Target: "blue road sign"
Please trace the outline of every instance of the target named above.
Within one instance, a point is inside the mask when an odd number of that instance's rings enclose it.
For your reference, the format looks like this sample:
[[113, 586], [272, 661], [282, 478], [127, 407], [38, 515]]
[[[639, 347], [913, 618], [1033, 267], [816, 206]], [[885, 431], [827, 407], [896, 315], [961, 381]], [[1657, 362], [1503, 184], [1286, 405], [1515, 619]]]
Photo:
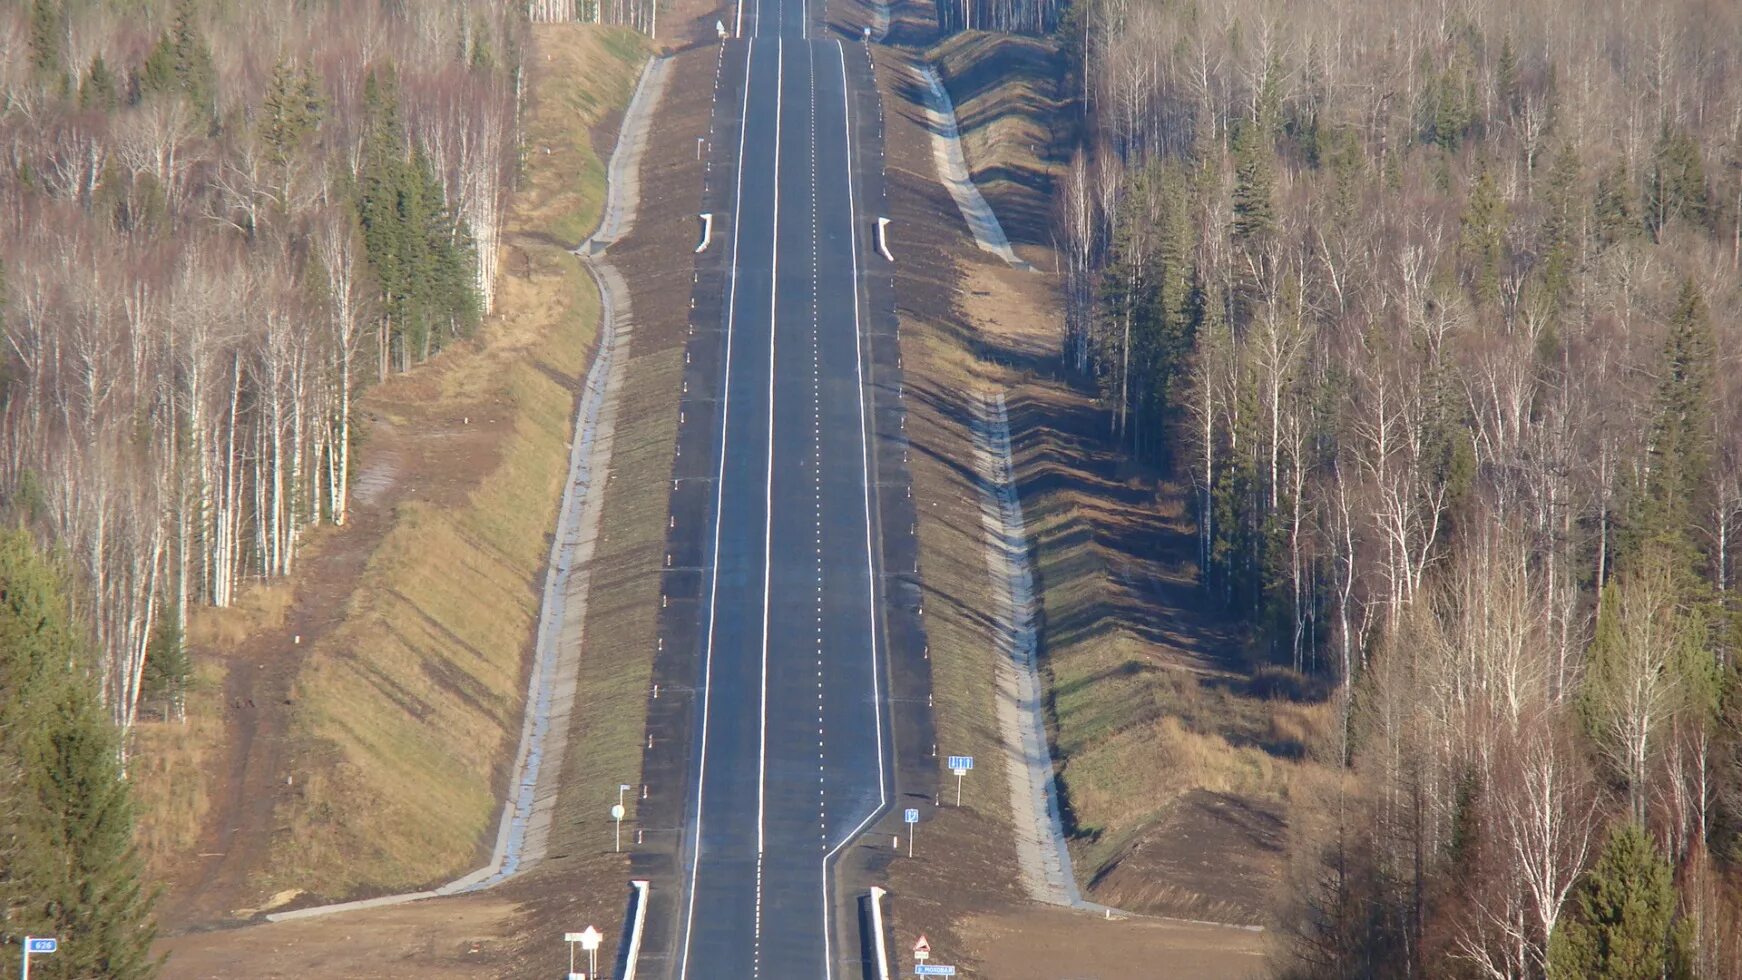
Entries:
[[956, 976], [956, 969], [955, 965], [920, 963], [915, 966], [914, 972], [915, 976]]
[[971, 756], [948, 756], [948, 768], [954, 771], [967, 771], [974, 769], [974, 758]]
[[908, 824], [916, 824], [919, 820], [919, 812], [917, 808], [906, 808], [904, 811], [904, 822]]
[[58, 939], [50, 937], [28, 937], [27, 942], [27, 951], [31, 954], [47, 954], [56, 952], [58, 948]]

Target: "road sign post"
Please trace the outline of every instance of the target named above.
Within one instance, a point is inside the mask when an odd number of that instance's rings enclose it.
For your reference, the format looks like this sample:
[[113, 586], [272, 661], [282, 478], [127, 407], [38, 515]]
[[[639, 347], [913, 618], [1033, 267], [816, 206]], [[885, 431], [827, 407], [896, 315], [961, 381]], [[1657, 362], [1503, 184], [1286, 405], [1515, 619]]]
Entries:
[[965, 773], [972, 770], [974, 766], [974, 760], [972, 756], [949, 756], [948, 761], [948, 767], [958, 779], [958, 790], [956, 796], [956, 806], [959, 807], [961, 803], [962, 784]]
[[621, 824], [626, 814], [626, 809], [623, 802], [625, 794], [633, 787], [629, 784], [619, 784], [619, 800], [610, 810], [611, 816], [616, 823], [614, 845], [614, 852], [621, 852]]
[[912, 857], [913, 853], [913, 839], [915, 835], [916, 826], [919, 819], [919, 813], [917, 808], [906, 808], [904, 811], [904, 822], [908, 826], [909, 834], [909, 856]]
[[55, 953], [58, 949], [58, 939], [53, 937], [37, 937], [25, 936], [22, 946], [21, 980], [29, 980], [30, 974], [30, 960], [33, 955], [45, 955]]
[[[601, 944], [602, 934], [593, 925], [588, 925], [582, 932], [564, 933], [564, 939], [569, 945], [570, 962], [569, 980], [586, 977], [597, 978], [597, 952]], [[589, 963], [589, 972], [583, 976], [575, 971], [575, 946], [577, 942], [588, 955]]]
[[923, 962], [930, 958], [930, 948], [928, 939], [922, 933], [913, 946], [913, 955], [916, 962]]

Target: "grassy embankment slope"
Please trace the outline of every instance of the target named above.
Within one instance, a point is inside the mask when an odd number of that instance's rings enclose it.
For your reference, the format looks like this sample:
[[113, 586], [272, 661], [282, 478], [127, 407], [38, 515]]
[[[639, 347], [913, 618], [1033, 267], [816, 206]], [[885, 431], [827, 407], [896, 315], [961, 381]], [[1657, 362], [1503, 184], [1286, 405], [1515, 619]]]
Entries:
[[[1060, 316], [1055, 289], [1034, 290], [1039, 299], [998, 284], [1005, 272], [968, 265], [956, 303], [981, 357], [1015, 366], [999, 379], [1008, 386], [1014, 450], [1041, 600], [1043, 662], [1049, 694], [1049, 726], [1069, 811], [1067, 821], [1078, 878], [1090, 898], [1136, 911], [1244, 923], [1265, 922], [1281, 875], [1293, 804], [1322, 782], [1324, 770], [1311, 760], [1329, 715], [1325, 705], [1287, 701], [1278, 695], [1292, 687], [1248, 663], [1242, 630], [1210, 608], [1196, 585], [1195, 530], [1188, 511], [1189, 489], [1161, 474], [1133, 466], [1110, 441], [1107, 415], [1081, 385], [1062, 380], [1057, 341]], [[932, 50], [958, 104], [967, 160], [976, 175], [989, 175], [988, 201], [1019, 229], [1047, 212], [1036, 201], [1041, 176], [1055, 171], [1056, 162], [1035, 156], [1066, 123], [1054, 90], [1057, 60], [1035, 39], [965, 34]], [[1021, 239], [1043, 241], [1030, 229]]]
[[[575, 397], [596, 340], [599, 307], [595, 286], [566, 248], [590, 232], [602, 207], [605, 171], [588, 131], [626, 103], [646, 46], [629, 31], [565, 26], [538, 29], [532, 56], [533, 94], [526, 119], [526, 164], [513, 206], [495, 313], [473, 340], [443, 353], [423, 367], [370, 389], [358, 409], [395, 434], [394, 461], [381, 473], [382, 493], [403, 492], [334, 624], [317, 637], [294, 678], [283, 779], [290, 788], [273, 808], [271, 845], [250, 876], [256, 895], [295, 887], [328, 897], [421, 886], [475, 867], [487, 853], [521, 724], [526, 674], [550, 534], [564, 476]], [[225, 705], [208, 687], [196, 699], [195, 739], [140, 780], [146, 844], [159, 856], [190, 848], [203, 804], [184, 786], [216, 751], [198, 744]], [[250, 598], [256, 614], [210, 613], [192, 626], [210, 655], [201, 676], [210, 677], [227, 646], [283, 624], [282, 603]], [[365, 430], [358, 493], [367, 493], [373, 440]], [[146, 759], [174, 737], [145, 733]], [[465, 433], [481, 426], [490, 436], [481, 447]], [[293, 586], [261, 591], [281, 596]]]

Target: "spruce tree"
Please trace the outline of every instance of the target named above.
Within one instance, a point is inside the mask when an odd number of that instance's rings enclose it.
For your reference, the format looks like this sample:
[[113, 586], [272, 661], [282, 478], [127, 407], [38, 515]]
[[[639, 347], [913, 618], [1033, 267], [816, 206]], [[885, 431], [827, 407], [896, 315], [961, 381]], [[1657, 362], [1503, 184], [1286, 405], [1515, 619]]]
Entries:
[[1574, 269], [1578, 259], [1584, 203], [1580, 190], [1581, 166], [1577, 151], [1570, 141], [1561, 145], [1552, 161], [1545, 195], [1546, 205], [1542, 231], [1544, 292], [1551, 306], [1558, 309], [1563, 305], [1572, 282]]
[[1653, 152], [1645, 190], [1645, 220], [1653, 238], [1660, 238], [1664, 228], [1671, 220], [1679, 218], [1701, 226], [1707, 221], [1709, 203], [1703, 164], [1698, 143], [1688, 134], [1665, 124]]
[[74, 618], [58, 573], [37, 554], [23, 531], [0, 532], [0, 769], [17, 774], [0, 804], [12, 812], [8, 831], [15, 839], [0, 839], [0, 854], [11, 857], [0, 883], [0, 901], [8, 902], [5, 935], [54, 935], [61, 940], [60, 951], [32, 971], [43, 979], [96, 977], [130, 980], [153, 976], [151, 898], [142, 889], [142, 867], [133, 847], [132, 810], [119, 765], [115, 730], [99, 702], [89, 667], [91, 651]]
[[1261, 126], [1250, 121], [1240, 126], [1234, 141], [1235, 185], [1233, 192], [1233, 229], [1235, 242], [1247, 246], [1255, 246], [1270, 235], [1275, 225], [1274, 182], [1274, 151]]
[[119, 93], [116, 80], [101, 55], [94, 57], [90, 67], [79, 89], [79, 104], [81, 108], [101, 110], [107, 112], [117, 107], [119, 103]]
[[31, 66], [42, 80], [63, 84], [63, 46], [66, 30], [64, 11], [59, 0], [33, 0], [30, 7], [28, 45]]
[[1576, 887], [1569, 914], [1562, 917], [1550, 942], [1549, 971], [1550, 980], [1657, 980], [1669, 974], [1672, 958], [1671, 927], [1675, 909], [1675, 894], [1671, 870], [1639, 824], [1626, 823], [1612, 833], [1596, 861]]
[[1599, 175], [1593, 201], [1595, 227], [1597, 240], [1605, 246], [1626, 240], [1638, 234], [1635, 218], [1634, 191], [1625, 163], [1617, 162]]
[[1701, 290], [1691, 279], [1685, 279], [1670, 317], [1647, 441], [1647, 463], [1623, 541], [1624, 549], [1636, 553], [1648, 544], [1673, 556], [1681, 570], [1694, 577], [1703, 569], [1704, 541], [1697, 531], [1700, 518], [1710, 510], [1716, 449], [1711, 407], [1716, 342]]
[[1469, 270], [1471, 288], [1479, 303], [1490, 304], [1498, 300], [1503, 256], [1504, 236], [1508, 220], [1506, 210], [1491, 173], [1485, 165], [1477, 172], [1461, 221], [1460, 251]]

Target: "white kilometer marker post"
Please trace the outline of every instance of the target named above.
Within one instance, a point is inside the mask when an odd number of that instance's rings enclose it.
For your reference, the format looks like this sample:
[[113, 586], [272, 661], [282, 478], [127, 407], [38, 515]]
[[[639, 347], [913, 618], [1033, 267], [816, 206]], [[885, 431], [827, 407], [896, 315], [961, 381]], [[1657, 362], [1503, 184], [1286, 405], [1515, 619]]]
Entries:
[[32, 955], [45, 955], [55, 953], [58, 949], [58, 939], [53, 937], [36, 937], [26, 936], [23, 941], [22, 952], [21, 980], [30, 980], [30, 960]]
[[619, 802], [611, 807], [610, 814], [616, 823], [615, 832], [614, 852], [620, 852], [621, 836], [621, 824], [627, 812], [623, 802], [625, 793], [634, 788], [629, 784], [619, 784]]

